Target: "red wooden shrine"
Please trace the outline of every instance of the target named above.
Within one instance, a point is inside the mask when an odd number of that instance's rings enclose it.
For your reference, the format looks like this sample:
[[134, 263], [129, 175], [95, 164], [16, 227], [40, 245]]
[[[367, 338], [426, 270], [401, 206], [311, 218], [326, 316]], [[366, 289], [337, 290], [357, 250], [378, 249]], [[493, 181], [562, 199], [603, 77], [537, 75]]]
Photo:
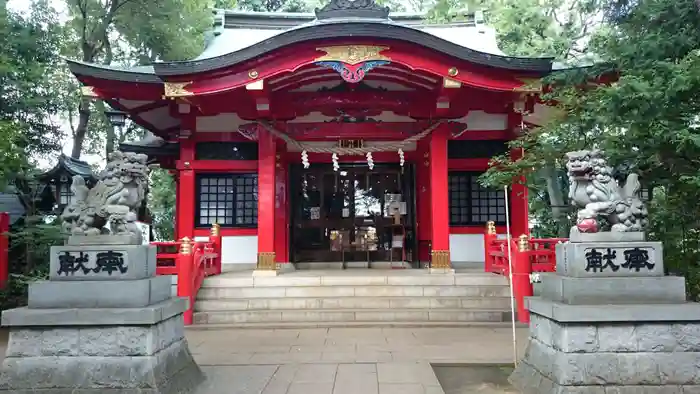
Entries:
[[[196, 246], [208, 275], [239, 264], [252, 263], [259, 269], [275, 270], [307, 259], [344, 260], [344, 255], [332, 246], [334, 237], [349, 237], [345, 249], [367, 236], [368, 220], [382, 230], [401, 226], [403, 252], [395, 257], [419, 268], [426, 260], [434, 268], [448, 268], [462, 264], [489, 261], [489, 248], [484, 245], [483, 229], [488, 221], [495, 221], [494, 231], [504, 235], [507, 208], [513, 236], [529, 235], [527, 189], [515, 179], [509, 191], [510, 206], [506, 208], [504, 191], [483, 189], [475, 179], [488, 168], [490, 156], [505, 152], [507, 142], [546, 117], [547, 108], [538, 101], [539, 90], [530, 83], [556, 70], [551, 58], [520, 58], [505, 56], [495, 44], [495, 32], [474, 15], [458, 23], [431, 26], [419, 15], [393, 14], [371, 2], [333, 1], [315, 14], [265, 14], [219, 11], [205, 50], [197, 59], [121, 69], [69, 60], [70, 69], [84, 86], [83, 93], [128, 113], [130, 118], [153, 134], [143, 141], [123, 144], [120, 149], [146, 153], [163, 168], [170, 169], [177, 179], [176, 238], [212, 243]], [[384, 242], [380, 233], [373, 260], [393, 258], [394, 235]], [[390, 196], [400, 199], [398, 219], [385, 212]], [[358, 194], [374, 197], [369, 214], [362, 214]], [[204, 241], [214, 225], [217, 235]], [[207, 254], [216, 246], [219, 255]], [[158, 247], [180, 246], [163, 243]]]

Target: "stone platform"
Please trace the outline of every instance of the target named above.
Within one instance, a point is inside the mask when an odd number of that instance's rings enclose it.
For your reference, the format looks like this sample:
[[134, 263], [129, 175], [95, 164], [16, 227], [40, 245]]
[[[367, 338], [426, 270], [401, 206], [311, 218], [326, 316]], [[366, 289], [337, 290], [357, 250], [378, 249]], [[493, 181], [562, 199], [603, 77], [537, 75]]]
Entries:
[[525, 354], [510, 378], [512, 384], [524, 394], [647, 394], [700, 393], [700, 304], [685, 302], [685, 282], [683, 278], [664, 276], [661, 243], [644, 241], [642, 236], [629, 234], [610, 240], [599, 234], [594, 241], [586, 237], [564, 244], [557, 245], [557, 273], [542, 274], [539, 296], [527, 299], [531, 319], [529, 343]]
[[[589, 306], [565, 305], [533, 297], [531, 304], [530, 340], [525, 354], [511, 378], [511, 382], [525, 394], [574, 393], [580, 394], [637, 393], [651, 394], [688, 393], [700, 393], [700, 324], [697, 320], [700, 315], [700, 304], [682, 304], [669, 309], [667, 305], [642, 305], [594, 309]], [[547, 314], [540, 316], [534, 309]], [[564, 311], [558, 310], [560, 306], [565, 306]], [[553, 312], [545, 313], [546, 308]]]
[[68, 393], [119, 393], [166, 394], [191, 392], [204, 378], [191, 355], [184, 334], [183, 313], [187, 308], [187, 299], [170, 298], [170, 277], [155, 277], [155, 248], [147, 245], [73, 245], [52, 247], [50, 280], [30, 283], [28, 307], [2, 311], [2, 325], [10, 328], [8, 346], [0, 376], [0, 392], [61, 394]]
[[186, 299], [172, 299], [146, 308], [112, 309], [62, 309], [42, 310], [23, 308], [3, 312], [2, 325], [11, 326], [6, 357], [2, 364], [2, 373], [0, 377], [0, 390], [15, 393], [67, 393], [77, 389], [81, 393], [186, 393], [202, 381], [202, 375], [189, 352], [184, 333], [182, 314], [186, 307]]

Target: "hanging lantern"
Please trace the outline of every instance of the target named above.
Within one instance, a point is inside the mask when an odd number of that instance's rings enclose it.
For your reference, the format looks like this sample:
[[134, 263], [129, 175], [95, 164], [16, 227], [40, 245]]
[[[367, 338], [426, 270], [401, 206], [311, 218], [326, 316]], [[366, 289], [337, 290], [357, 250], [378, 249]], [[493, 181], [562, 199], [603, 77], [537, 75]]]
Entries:
[[307, 169], [311, 166], [310, 165], [308, 158], [308, 155], [306, 151], [307, 150], [303, 150], [301, 154], [302, 162], [304, 168]]
[[400, 148], [398, 151], [398, 153], [400, 161], [400, 166], [403, 167], [405, 162], [405, 159], [403, 150]]
[[367, 152], [366, 156], [369, 169], [372, 170], [374, 167], [374, 162], [372, 157], [372, 153], [371, 152]]
[[333, 170], [337, 172], [339, 168], [338, 157], [339, 156], [335, 153], [333, 153], [332, 156], [332, 160]]

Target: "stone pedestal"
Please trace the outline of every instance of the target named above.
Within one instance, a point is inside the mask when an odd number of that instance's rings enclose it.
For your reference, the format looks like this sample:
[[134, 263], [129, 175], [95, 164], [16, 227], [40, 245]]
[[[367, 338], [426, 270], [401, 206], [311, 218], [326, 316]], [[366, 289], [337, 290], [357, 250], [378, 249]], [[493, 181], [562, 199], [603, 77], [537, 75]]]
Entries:
[[50, 280], [30, 284], [28, 306], [2, 312], [2, 325], [11, 327], [6, 357], [3, 362], [0, 378], [0, 391], [16, 393], [169, 393], [184, 393], [192, 391], [204, 377], [190, 354], [184, 333], [183, 314], [187, 307], [187, 300], [170, 297], [170, 277], [155, 277], [155, 247], [144, 245], [64, 246], [52, 248]]
[[528, 299], [528, 308], [531, 314], [530, 335], [527, 351], [510, 378], [512, 384], [524, 394], [642, 394], [700, 393], [700, 305], [685, 302], [685, 283], [683, 277], [664, 277], [661, 243], [645, 242], [637, 235], [626, 235], [626, 239], [606, 239], [604, 234], [595, 234], [598, 239], [590, 240], [582, 234], [573, 242], [557, 245], [557, 273], [542, 274], [539, 296]]

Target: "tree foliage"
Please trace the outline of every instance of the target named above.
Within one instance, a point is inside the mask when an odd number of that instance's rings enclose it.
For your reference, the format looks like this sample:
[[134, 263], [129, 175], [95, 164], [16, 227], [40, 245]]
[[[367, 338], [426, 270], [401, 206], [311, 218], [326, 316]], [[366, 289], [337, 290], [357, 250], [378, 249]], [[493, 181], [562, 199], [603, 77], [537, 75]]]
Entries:
[[700, 195], [700, 88], [700, 20], [694, 0], [644, 0], [623, 6], [619, 0], [603, 3], [598, 13], [605, 16], [604, 25], [590, 37], [589, 47], [599, 60], [599, 65], [555, 74], [545, 80], [554, 88], [544, 98], [555, 104], [560, 114], [543, 127], [531, 131], [514, 143], [514, 147], [524, 147], [526, 154], [522, 160], [512, 161], [506, 156], [495, 158], [499, 168], [490, 170], [484, 180], [491, 185], [509, 183], [514, 175], [534, 175], [541, 168], [562, 168], [565, 151], [594, 147], [604, 149], [614, 167], [623, 175], [631, 171], [640, 173], [644, 184], [654, 188], [654, 197], [651, 203], [651, 236], [665, 243], [667, 268], [688, 276], [691, 296], [698, 297], [698, 263], [700, 256], [700, 209], [689, 203]]
[[[192, 58], [201, 52], [204, 41], [204, 32], [210, 28], [212, 17], [211, 0], [65, 0], [70, 16], [67, 26], [70, 34], [66, 46], [66, 54], [70, 57], [79, 59], [85, 62], [109, 65], [143, 65], [158, 60], [183, 60]], [[115, 131], [102, 115], [95, 117], [90, 116], [96, 111], [95, 105], [77, 93], [77, 84], [73, 84], [73, 92], [74, 114], [76, 119], [72, 119], [73, 143], [72, 157], [79, 158], [87, 139], [91, 138], [98, 141], [106, 141], [107, 146], [114, 146], [114, 141], [117, 137]]]
[[160, 169], [154, 169], [151, 173], [150, 178], [148, 204], [148, 208], [151, 212], [152, 222], [151, 224], [155, 238], [160, 241], [166, 241], [173, 240], [175, 236], [174, 231], [176, 201], [175, 190], [175, 181], [172, 176], [168, 171]]
[[39, 2], [30, 15], [22, 15], [9, 11], [4, 7], [0, 8], [0, 34], [3, 38], [0, 45], [0, 186], [10, 178], [26, 169], [29, 164], [29, 153], [46, 154], [55, 151], [60, 145], [63, 135], [58, 124], [58, 115], [65, 109], [62, 93], [53, 82], [58, 78], [61, 60], [59, 56], [62, 35], [60, 27], [55, 19], [55, 15], [45, 2]]

